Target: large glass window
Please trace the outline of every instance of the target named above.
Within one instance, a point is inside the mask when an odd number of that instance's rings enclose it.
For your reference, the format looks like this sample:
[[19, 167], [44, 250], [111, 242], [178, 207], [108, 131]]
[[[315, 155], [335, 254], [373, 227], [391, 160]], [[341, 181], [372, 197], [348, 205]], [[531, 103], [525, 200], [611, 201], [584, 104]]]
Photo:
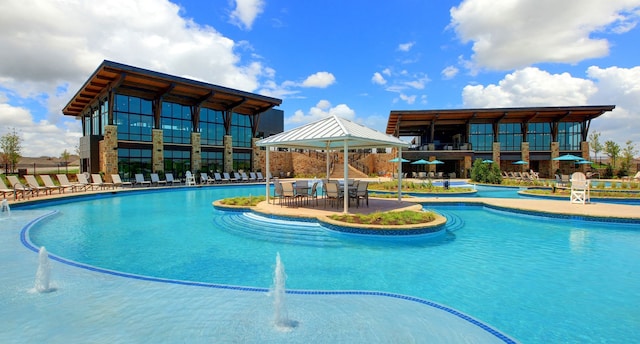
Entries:
[[500, 144], [500, 151], [520, 151], [521, 147], [522, 139], [521, 127], [520, 123], [503, 123], [499, 125], [499, 130], [498, 137]]
[[117, 94], [115, 98], [114, 117], [114, 123], [118, 128], [118, 140], [152, 142], [152, 132], [154, 121], [151, 101], [131, 96]]
[[530, 151], [546, 151], [550, 150], [551, 138], [551, 127], [549, 123], [529, 123], [527, 137], [529, 144]]
[[185, 172], [191, 170], [191, 156], [190, 151], [176, 150], [172, 150], [164, 149], [164, 171], [165, 173], [169, 172], [174, 174], [174, 177], [178, 178], [182, 178], [185, 174]]
[[102, 135], [102, 132], [100, 122], [100, 113], [99, 109], [93, 109], [92, 115], [92, 135]]
[[250, 148], [252, 135], [250, 121], [248, 115], [242, 115], [234, 113], [232, 117], [231, 132], [233, 143], [233, 147], [245, 147]]
[[193, 128], [191, 117], [191, 111], [190, 107], [174, 103], [166, 102], [162, 103], [161, 127], [163, 130], [163, 137], [164, 143], [191, 144], [191, 135]]
[[91, 134], [91, 117], [87, 116], [88, 117], [84, 117], [84, 121], [83, 136], [90, 136]]
[[225, 133], [223, 115], [221, 111], [214, 110], [212, 109], [202, 108], [200, 112], [200, 120], [201, 142], [202, 145], [222, 146]]
[[485, 124], [470, 124], [470, 142], [472, 146], [475, 151], [492, 151], [493, 137], [493, 131], [492, 124], [489, 123]]
[[559, 146], [560, 150], [580, 150], [581, 134], [581, 124], [576, 122], [560, 122], [558, 128], [558, 138]]
[[101, 128], [101, 135], [104, 135], [104, 130], [105, 126], [109, 124], [108, 121], [108, 101], [104, 101], [100, 103], [100, 108]]
[[233, 155], [233, 170], [236, 171], [242, 170], [246, 171], [250, 171], [251, 167], [251, 153], [238, 152], [234, 152]]
[[223, 171], [223, 152], [201, 152], [201, 160], [202, 170], [206, 171], [221, 172]]
[[122, 178], [129, 180], [133, 180], [136, 173], [141, 173], [148, 177], [152, 170], [152, 149], [146, 149], [118, 148], [118, 171]]

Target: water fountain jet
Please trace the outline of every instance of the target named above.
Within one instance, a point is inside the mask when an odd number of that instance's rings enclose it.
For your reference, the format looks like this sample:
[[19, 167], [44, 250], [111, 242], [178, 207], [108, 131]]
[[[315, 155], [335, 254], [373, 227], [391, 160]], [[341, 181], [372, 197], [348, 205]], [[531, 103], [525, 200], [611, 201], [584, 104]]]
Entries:
[[7, 199], [3, 199], [0, 203], [0, 214], [1, 212], [3, 216], [9, 216], [10, 214], [10, 208]]
[[43, 245], [39, 251], [39, 262], [35, 280], [35, 291], [42, 293], [50, 292], [54, 290], [50, 286], [50, 277], [51, 269], [47, 251]]
[[298, 324], [298, 322], [289, 319], [286, 307], [285, 298], [285, 288], [286, 276], [284, 266], [281, 261], [279, 251], [276, 256], [276, 265], [274, 273], [273, 282], [274, 283], [272, 292], [274, 297], [274, 320], [276, 328], [284, 332], [292, 331]]

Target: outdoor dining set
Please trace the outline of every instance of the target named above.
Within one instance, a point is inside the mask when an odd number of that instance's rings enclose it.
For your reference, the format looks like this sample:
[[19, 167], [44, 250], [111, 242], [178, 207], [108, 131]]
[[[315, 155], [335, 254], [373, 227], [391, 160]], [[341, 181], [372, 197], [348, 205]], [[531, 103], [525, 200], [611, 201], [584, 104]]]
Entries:
[[[296, 207], [303, 205], [315, 206], [319, 206], [319, 198], [324, 200], [324, 208], [328, 205], [337, 207], [344, 202], [345, 192], [344, 184], [342, 180], [309, 180], [283, 181], [276, 178], [274, 181], [274, 198], [277, 199], [281, 206]], [[368, 182], [351, 179], [347, 179], [347, 194], [349, 206], [353, 202], [358, 208], [361, 202], [368, 206]]]

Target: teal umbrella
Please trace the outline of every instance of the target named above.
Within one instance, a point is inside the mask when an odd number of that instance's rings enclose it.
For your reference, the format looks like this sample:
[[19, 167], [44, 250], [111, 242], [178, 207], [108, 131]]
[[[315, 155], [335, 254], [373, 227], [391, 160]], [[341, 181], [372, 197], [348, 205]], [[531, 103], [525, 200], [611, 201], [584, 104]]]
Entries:
[[513, 163], [515, 165], [526, 165], [529, 163], [526, 161], [520, 160]]
[[429, 162], [423, 159], [419, 159], [421, 160], [417, 160], [413, 162], [411, 162], [411, 164], [420, 165], [420, 164], [424, 165], [425, 164], [429, 164]]
[[578, 161], [585, 160], [584, 158], [570, 154], [566, 154], [553, 159], [551, 160], [560, 161]]
[[436, 159], [437, 160], [434, 160], [430, 161], [430, 164], [443, 164], [445, 163], [441, 161]]
[[484, 163], [492, 164], [494, 161], [490, 159], [486, 159], [481, 162]]
[[408, 162], [410, 161], [403, 158], [400, 161], [397, 157], [395, 158], [394, 158], [390, 160], [389, 161], [389, 162], [396, 163], [401, 161], [402, 162]]
[[593, 162], [586, 160], [579, 160], [581, 161], [577, 161], [576, 164], [593, 164]]

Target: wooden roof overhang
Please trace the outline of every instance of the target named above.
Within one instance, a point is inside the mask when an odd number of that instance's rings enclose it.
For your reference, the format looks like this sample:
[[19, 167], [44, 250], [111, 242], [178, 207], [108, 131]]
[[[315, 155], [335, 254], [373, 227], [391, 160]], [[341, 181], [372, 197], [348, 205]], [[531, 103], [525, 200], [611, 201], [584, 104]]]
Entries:
[[261, 113], [281, 104], [282, 100], [194, 80], [153, 71], [105, 60], [96, 70], [68, 103], [62, 111], [64, 115], [77, 116], [88, 115], [87, 107], [93, 104], [110, 90], [115, 90], [119, 93], [137, 96], [144, 99], [151, 100], [162, 98], [163, 100], [190, 106], [201, 106], [221, 111], [232, 110], [237, 113], [249, 115], [255, 115]]
[[615, 105], [600, 105], [596, 106], [579, 106], [545, 107], [499, 108], [462, 109], [424, 110], [391, 111], [389, 117], [385, 133], [396, 136], [414, 136], [424, 132], [424, 127], [434, 125], [460, 125], [470, 123], [530, 123], [553, 122], [587, 122], [615, 108]]

